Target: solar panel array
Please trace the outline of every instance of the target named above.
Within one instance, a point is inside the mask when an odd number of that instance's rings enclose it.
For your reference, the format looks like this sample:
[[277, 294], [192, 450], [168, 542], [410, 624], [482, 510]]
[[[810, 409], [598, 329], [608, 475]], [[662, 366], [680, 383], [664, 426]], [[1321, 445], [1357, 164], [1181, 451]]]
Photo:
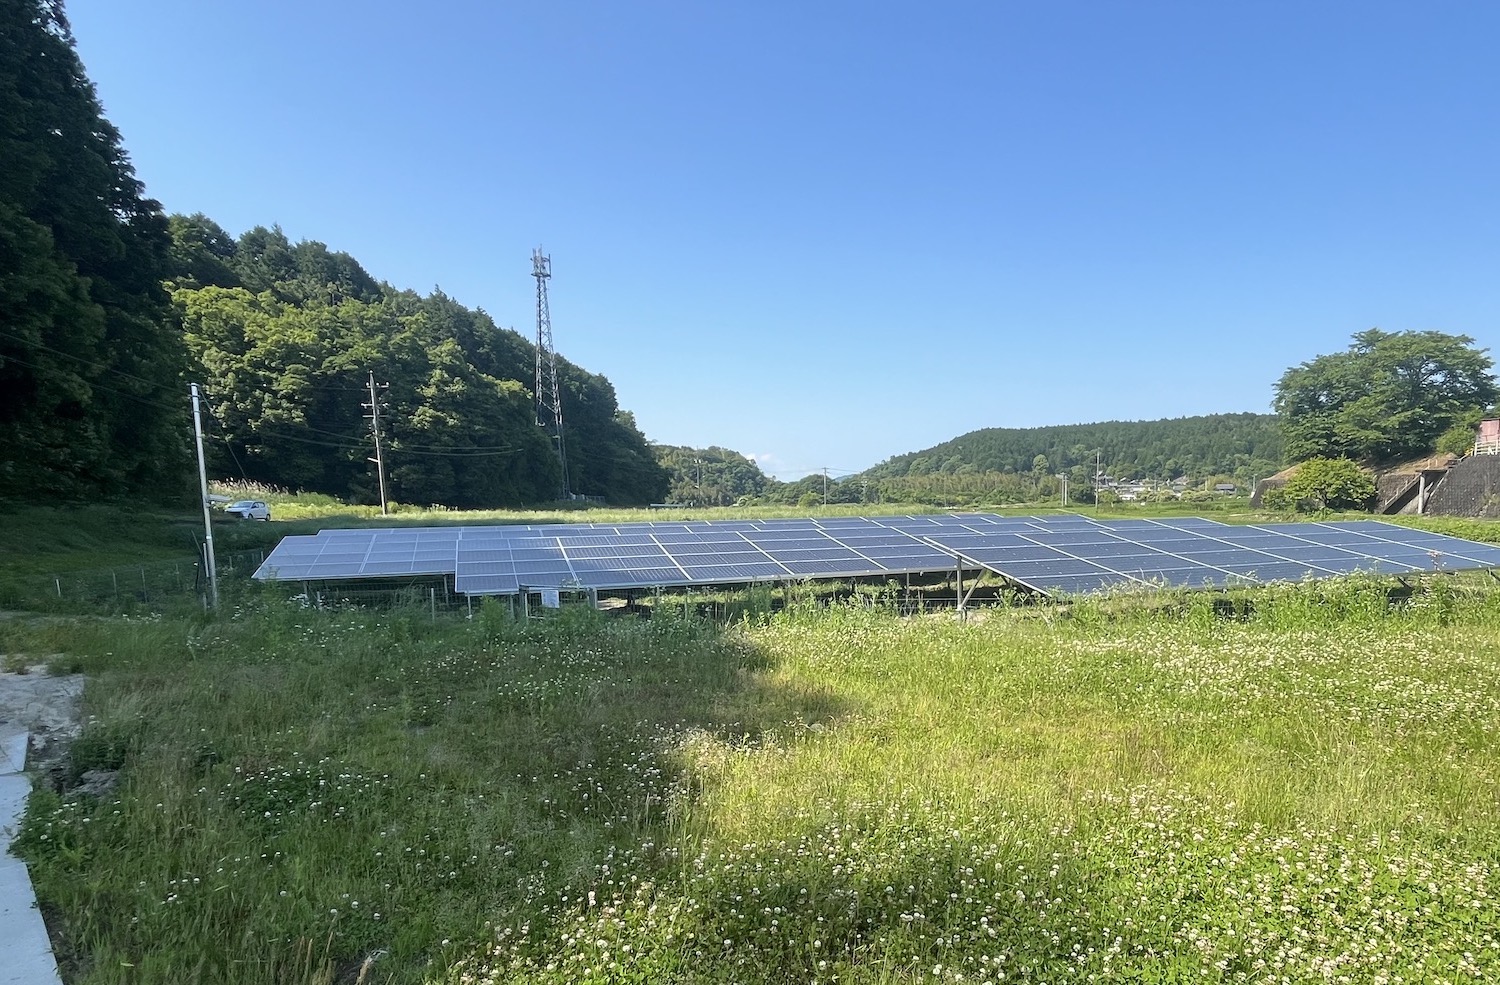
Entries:
[[1075, 514], [1017, 517], [975, 513], [961, 514], [756, 520], [394, 528], [320, 531], [317, 535], [285, 537], [254, 575], [258, 579], [335, 581], [452, 575], [456, 591], [470, 595], [513, 595], [525, 590], [565, 588], [620, 589], [728, 584], [825, 578], [874, 577], [984, 568], [1020, 585], [1054, 595], [1084, 594], [1130, 586], [1205, 588], [1329, 577], [1357, 572], [1393, 574], [1500, 567], [1500, 547], [1372, 520], [1234, 525], [1201, 518], [1098, 520]]

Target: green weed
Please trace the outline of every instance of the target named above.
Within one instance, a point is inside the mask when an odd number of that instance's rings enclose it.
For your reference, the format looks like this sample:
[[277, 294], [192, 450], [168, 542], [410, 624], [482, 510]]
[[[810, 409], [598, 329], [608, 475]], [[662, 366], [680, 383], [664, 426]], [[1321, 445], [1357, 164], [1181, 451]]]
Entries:
[[625, 620], [575, 608], [528, 621], [491, 602], [466, 619], [413, 606], [389, 610], [304, 608], [261, 591], [240, 595], [217, 617], [0, 621], [0, 644], [74, 659], [89, 672], [85, 727], [71, 765], [121, 769], [122, 785], [102, 799], [38, 791], [19, 837], [72, 982], [707, 982], [1126, 981], [1145, 982], [1476, 981], [1499, 974], [1500, 593], [1441, 575], [1398, 597], [1376, 579], [1288, 586], [1238, 594], [1087, 599], [1061, 615], [1020, 609], [902, 618], [872, 590], [835, 606], [806, 596], [775, 612], [754, 596], [726, 630], [697, 618], [691, 603]]

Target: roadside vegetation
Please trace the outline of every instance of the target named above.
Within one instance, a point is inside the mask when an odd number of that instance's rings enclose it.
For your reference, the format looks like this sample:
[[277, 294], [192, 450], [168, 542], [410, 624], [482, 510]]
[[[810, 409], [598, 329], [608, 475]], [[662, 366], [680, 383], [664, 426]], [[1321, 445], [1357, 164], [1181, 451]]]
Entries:
[[[870, 594], [847, 606], [804, 602], [718, 627], [671, 606], [645, 621], [570, 609], [525, 623], [493, 603], [465, 618], [416, 607], [319, 609], [234, 581], [217, 616], [192, 602], [100, 618], [15, 615], [0, 622], [0, 649], [9, 668], [37, 661], [88, 674], [84, 731], [33, 798], [20, 838], [69, 983], [182, 981], [326, 983], [936, 981], [1482, 981], [1500, 972], [1500, 658], [1500, 598], [1484, 578], [1435, 577], [1393, 601], [1394, 582], [1355, 580], [1244, 593], [1122, 597], [1077, 604], [901, 618]], [[282, 533], [297, 526], [280, 521], [231, 528]], [[90, 549], [109, 544], [108, 525], [97, 525]], [[1444, 531], [1474, 537], [1481, 523]]]

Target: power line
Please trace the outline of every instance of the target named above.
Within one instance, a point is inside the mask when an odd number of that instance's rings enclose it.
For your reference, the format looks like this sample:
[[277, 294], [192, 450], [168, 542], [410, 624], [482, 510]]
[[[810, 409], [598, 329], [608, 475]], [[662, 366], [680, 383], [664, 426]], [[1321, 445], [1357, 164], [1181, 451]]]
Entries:
[[[121, 396], [158, 409], [174, 412], [179, 412], [182, 408], [177, 404], [168, 404], [91, 380], [85, 382], [91, 390], [95, 389]], [[7, 363], [13, 363], [44, 372], [48, 371], [49, 367], [36, 364], [13, 356], [0, 356]], [[166, 389], [157, 385], [156, 389]]]
[[[45, 350], [52, 353], [81, 363], [89, 368], [106, 372], [140, 383], [152, 389], [165, 392], [175, 391], [175, 387], [170, 387], [159, 382], [139, 377], [103, 362], [92, 361], [82, 356], [53, 347], [18, 334], [0, 329], [0, 334], [21, 342], [33, 348]], [[7, 355], [0, 355], [0, 359], [16, 362], [39, 369], [44, 368]]]

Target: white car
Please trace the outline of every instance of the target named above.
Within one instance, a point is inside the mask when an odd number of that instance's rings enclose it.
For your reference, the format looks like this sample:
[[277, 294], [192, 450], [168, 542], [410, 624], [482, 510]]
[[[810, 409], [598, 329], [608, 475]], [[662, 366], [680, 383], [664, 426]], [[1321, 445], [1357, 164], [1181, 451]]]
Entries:
[[270, 517], [270, 510], [268, 504], [263, 501], [247, 500], [233, 502], [225, 507], [224, 511], [226, 515], [243, 519], [269, 521]]

